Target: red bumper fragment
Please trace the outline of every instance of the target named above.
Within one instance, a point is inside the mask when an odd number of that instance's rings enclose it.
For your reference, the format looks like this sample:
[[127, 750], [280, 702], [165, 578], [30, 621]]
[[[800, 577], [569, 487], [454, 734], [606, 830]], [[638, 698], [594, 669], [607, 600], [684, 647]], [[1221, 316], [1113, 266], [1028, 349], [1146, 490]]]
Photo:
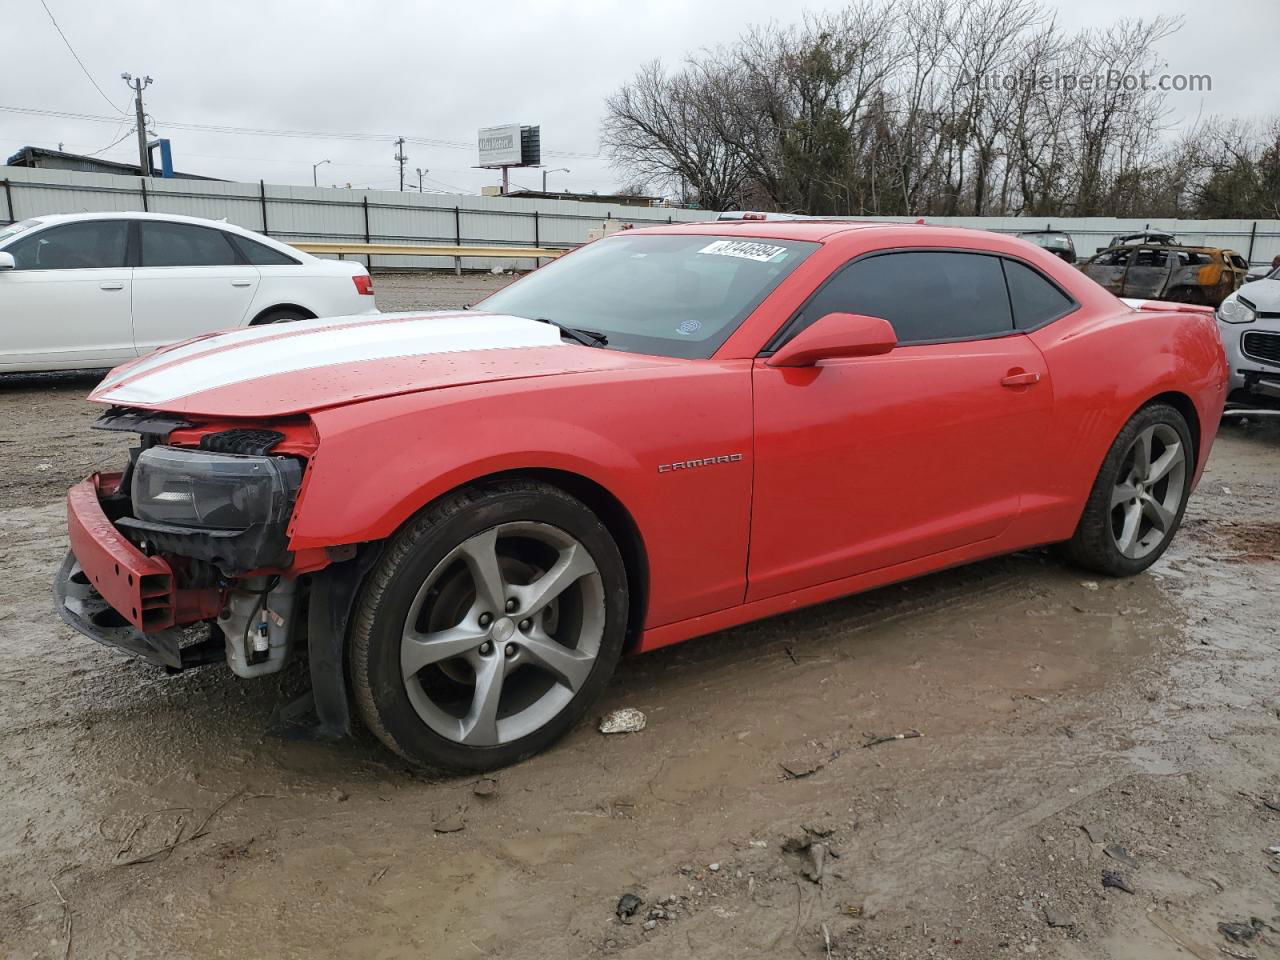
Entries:
[[82, 570], [102, 598], [119, 614], [144, 633], [154, 632], [174, 626], [178, 620], [173, 571], [163, 558], [147, 556], [120, 534], [105, 514], [99, 501], [100, 492], [114, 492], [120, 481], [120, 474], [95, 474], [70, 489], [67, 498], [67, 521], [71, 548]]

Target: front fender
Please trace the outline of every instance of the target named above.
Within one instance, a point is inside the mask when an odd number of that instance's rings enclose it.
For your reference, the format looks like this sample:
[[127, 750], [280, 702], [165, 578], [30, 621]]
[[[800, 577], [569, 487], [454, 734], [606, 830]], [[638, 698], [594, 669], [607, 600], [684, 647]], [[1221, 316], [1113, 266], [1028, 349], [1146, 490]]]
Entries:
[[[515, 471], [556, 470], [587, 479], [610, 493], [631, 516], [644, 544], [650, 567], [648, 627], [740, 604], [744, 596], [752, 469], [750, 361], [703, 362], [655, 371], [481, 383], [384, 398], [312, 414], [320, 441], [309, 465], [290, 530], [293, 551], [387, 539], [433, 500], [478, 478]], [[699, 469], [659, 470], [666, 465], [697, 461]]]
[[[598, 434], [578, 426], [560, 424], [556, 434], [564, 449], [555, 449], [544, 434], [546, 423], [530, 417], [492, 417], [479, 424], [452, 423], [447, 412], [440, 411], [432, 423], [432, 433], [450, 440], [441, 444], [422, 436], [413, 441], [412, 415], [399, 425], [407, 430], [400, 435], [387, 420], [355, 430], [324, 435], [330, 423], [321, 416], [322, 447], [312, 462], [313, 474], [295, 516], [292, 544], [295, 549], [379, 540], [390, 536], [422, 508], [444, 494], [477, 479], [499, 473], [522, 470], [553, 469], [578, 474], [611, 490], [629, 511], [625, 496], [614, 488], [619, 475], [638, 472], [638, 460]], [[390, 434], [376, 441], [370, 434]]]

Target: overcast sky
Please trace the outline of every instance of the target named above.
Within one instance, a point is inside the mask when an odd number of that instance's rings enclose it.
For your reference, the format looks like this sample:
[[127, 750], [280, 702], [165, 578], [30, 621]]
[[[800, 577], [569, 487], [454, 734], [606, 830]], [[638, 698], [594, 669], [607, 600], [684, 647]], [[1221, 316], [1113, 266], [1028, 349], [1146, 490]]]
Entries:
[[[320, 183], [394, 189], [397, 183], [395, 135], [458, 142], [462, 147], [408, 143], [408, 181], [417, 189], [416, 168], [426, 168], [425, 189], [474, 191], [497, 176], [473, 168], [477, 127], [507, 123], [541, 124], [545, 166], [572, 170], [549, 175], [550, 188], [608, 192], [620, 182], [599, 154], [598, 135], [603, 100], [650, 58], [676, 63], [692, 50], [733, 40], [748, 24], [787, 19], [790, 6], [771, 0], [542, 0], [538, 3], [383, 0], [360, 3], [302, 0], [164, 0], [44, 0], [88, 70], [116, 106], [129, 112], [117, 123], [0, 111], [0, 159], [28, 144], [92, 153], [125, 136], [101, 157], [136, 163], [136, 140], [127, 136], [133, 108], [121, 72], [153, 76], [145, 101], [159, 135], [171, 138], [177, 169], [230, 179], [310, 184], [314, 161], [332, 160], [319, 168]], [[1105, 25], [1122, 12], [1127, 16], [1182, 15], [1186, 25], [1160, 45], [1170, 73], [1212, 74], [1212, 93], [1170, 94], [1175, 120], [1192, 121], [1200, 112], [1255, 116], [1280, 112], [1280, 4], [1275, 0], [1060, 0], [1048, 3], [1067, 29]], [[0, 57], [0, 107], [110, 116], [117, 115], [79, 69], [38, 0], [0, 0], [0, 23], [7, 41]], [[217, 133], [168, 128], [165, 122], [224, 125], [244, 128], [379, 135], [383, 139], [347, 140]], [[537, 188], [540, 171], [517, 170], [512, 182]], [[842, 3], [813, 0], [808, 9], [838, 8]]]

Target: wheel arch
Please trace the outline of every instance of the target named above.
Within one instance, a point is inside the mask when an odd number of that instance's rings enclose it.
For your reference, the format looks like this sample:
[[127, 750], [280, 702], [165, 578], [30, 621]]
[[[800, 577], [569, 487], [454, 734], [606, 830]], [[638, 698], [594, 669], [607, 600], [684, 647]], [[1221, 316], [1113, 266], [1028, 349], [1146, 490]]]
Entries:
[[557, 488], [579, 500], [599, 518], [618, 547], [627, 576], [629, 600], [626, 649], [633, 649], [644, 627], [648, 606], [649, 584], [649, 568], [648, 555], [640, 528], [631, 512], [615, 494], [597, 481], [584, 475], [567, 470], [545, 467], [523, 467], [498, 471], [476, 476], [440, 492], [403, 522], [402, 529], [444, 497], [468, 487], [483, 487], [497, 482], [521, 479], [541, 482]]
[[286, 310], [296, 311], [306, 315], [305, 319], [311, 319], [317, 316], [315, 312], [304, 306], [294, 303], [276, 303], [265, 308], [259, 311], [250, 322], [248, 326], [255, 326], [260, 324], [266, 316], [279, 311]]
[[1193, 470], [1201, 462], [1201, 443], [1202, 431], [1199, 414], [1194, 402], [1190, 396], [1179, 391], [1166, 391], [1149, 399], [1140, 409], [1159, 403], [1167, 404], [1177, 410], [1186, 420], [1192, 439]]
[[626, 649], [631, 649], [637, 642], [646, 620], [649, 580], [648, 555], [639, 526], [631, 512], [615, 494], [597, 481], [571, 471], [548, 468], [529, 468], [512, 470], [480, 478], [479, 483], [518, 478], [537, 480], [559, 488], [584, 503], [604, 524], [621, 553], [627, 575], [629, 601]]

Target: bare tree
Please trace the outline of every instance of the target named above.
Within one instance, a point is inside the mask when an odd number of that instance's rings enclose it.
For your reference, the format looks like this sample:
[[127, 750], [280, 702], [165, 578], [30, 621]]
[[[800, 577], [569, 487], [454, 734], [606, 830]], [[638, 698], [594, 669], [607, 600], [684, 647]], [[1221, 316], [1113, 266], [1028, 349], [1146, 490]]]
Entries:
[[716, 86], [700, 64], [670, 76], [656, 60], [642, 68], [637, 77], [607, 100], [603, 137], [616, 167], [631, 179], [658, 184], [687, 202], [695, 201], [705, 208], [718, 209], [734, 206], [740, 197], [746, 176], [742, 159], [716, 132], [710, 117], [716, 110]]
[[752, 207], [821, 214], [1177, 215], [1193, 210], [1205, 215], [1262, 215], [1280, 204], [1280, 120], [1264, 126], [1209, 120], [1173, 141], [1169, 136], [1164, 95], [1150, 81], [1158, 66], [1157, 44], [1182, 25], [1177, 19], [1120, 20], [1109, 27], [1066, 34], [1039, 0], [856, 0], [841, 11], [805, 16], [795, 25], [754, 27], [728, 47], [695, 53], [674, 73], [653, 62], [607, 100], [603, 138], [620, 172], [707, 207]]

